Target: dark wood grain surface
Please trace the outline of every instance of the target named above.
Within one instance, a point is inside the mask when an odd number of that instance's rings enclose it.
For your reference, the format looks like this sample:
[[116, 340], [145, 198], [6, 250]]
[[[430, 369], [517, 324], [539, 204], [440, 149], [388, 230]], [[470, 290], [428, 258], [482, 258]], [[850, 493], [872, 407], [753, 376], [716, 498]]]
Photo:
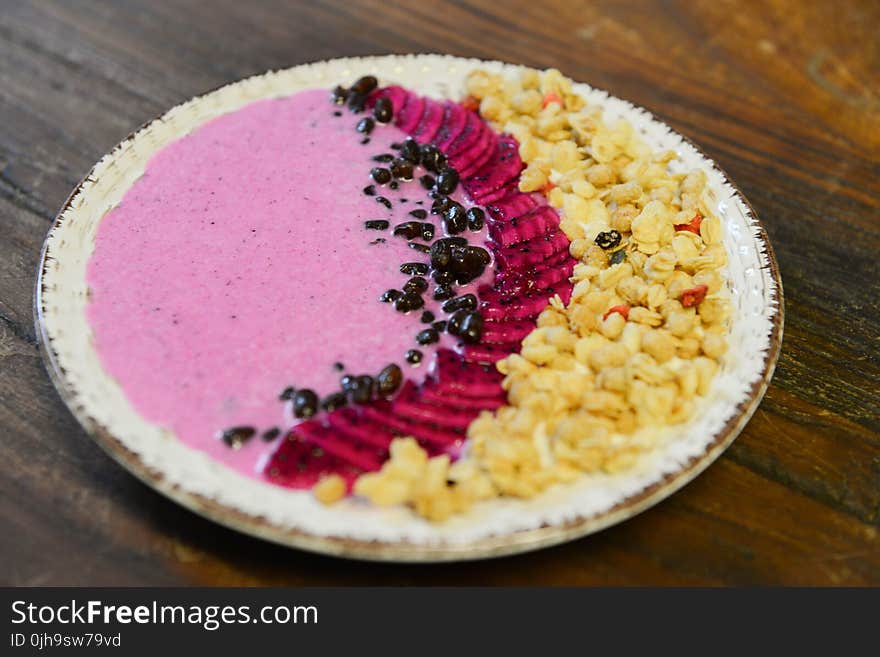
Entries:
[[[880, 292], [877, 261], [880, 248], [880, 4], [872, 0], [636, 2], [319, 2], [105, 2], [0, 0], [0, 500], [0, 584], [224, 585], [423, 584], [880, 584]], [[776, 376], [757, 414], [724, 457], [684, 490], [635, 519], [586, 539], [530, 555], [485, 562], [434, 566], [375, 565], [325, 558], [270, 545], [213, 525], [154, 493], [116, 465], [86, 435], [59, 400], [43, 368], [35, 341], [31, 305], [40, 245], [59, 206], [92, 164], [141, 123], [196, 94], [264, 70], [337, 56], [434, 51], [555, 68], [644, 106], [701, 145], [737, 182], [764, 222], [779, 259], [786, 295], [786, 335]]]

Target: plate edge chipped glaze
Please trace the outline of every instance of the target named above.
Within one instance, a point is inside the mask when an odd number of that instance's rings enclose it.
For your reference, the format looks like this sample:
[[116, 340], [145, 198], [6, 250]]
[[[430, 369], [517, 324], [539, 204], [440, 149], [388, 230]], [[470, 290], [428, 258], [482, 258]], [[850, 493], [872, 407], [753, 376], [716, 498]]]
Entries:
[[[324, 554], [371, 560], [413, 562], [434, 562], [486, 558], [525, 552], [579, 538], [632, 517], [672, 494], [697, 476], [731, 444], [754, 413], [772, 377], [781, 344], [784, 316], [782, 284], [772, 248], [753, 208], [724, 172], [695, 145], [642, 109], [581, 84], [577, 88], [638, 113], [639, 121], [675, 136], [700, 159], [702, 165], [720, 176], [720, 185], [740, 207], [753, 236], [758, 260], [763, 262], [768, 329], [766, 350], [742, 399], [701, 452], [639, 491], [623, 498], [602, 512], [569, 518], [564, 521], [482, 537], [466, 542], [365, 539], [339, 535], [323, 535], [269, 520], [263, 515], [250, 513], [198, 492], [183, 488], [159, 468], [150, 466], [138, 451], [107, 429], [84, 402], [55, 344], [60, 329], [51, 327], [57, 307], [49, 306], [53, 291], [45, 285], [57, 251], [65, 245], [52, 237], [74, 208], [84, 205], [83, 194], [89, 194], [114, 159], [152, 126], [163, 124], [187, 107], [201, 102], [209, 105], [229, 90], [241, 90], [232, 107], [215, 105], [196, 124], [259, 98], [285, 95], [271, 88], [271, 79], [303, 70], [312, 86], [330, 86], [346, 80], [326, 79], [314, 73], [324, 67], [350, 71], [349, 77], [369, 72], [392, 78], [396, 68], [436, 68], [460, 72], [480, 65], [514, 72], [518, 67], [507, 64], [439, 55], [413, 55], [349, 58], [303, 65], [250, 78], [218, 88], [175, 107], [130, 135], [98, 163], [67, 198], [44, 242], [34, 297], [35, 324], [41, 352], [50, 377], [69, 409], [95, 440], [116, 461], [153, 488], [187, 508], [221, 524], [273, 542]], [[310, 85], [306, 84], [287, 90], [290, 94]], [[126, 173], [117, 172], [117, 183]], [[102, 208], [101, 217], [111, 206]]]

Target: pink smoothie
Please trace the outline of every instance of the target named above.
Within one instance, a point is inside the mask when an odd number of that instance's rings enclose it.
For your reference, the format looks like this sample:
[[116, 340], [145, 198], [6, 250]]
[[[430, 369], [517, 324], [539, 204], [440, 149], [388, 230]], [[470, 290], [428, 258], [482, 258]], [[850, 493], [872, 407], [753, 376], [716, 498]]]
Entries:
[[[422, 372], [405, 364], [402, 354], [415, 347], [414, 336], [422, 327], [416, 314], [403, 315], [377, 298], [387, 288], [400, 288], [407, 277], [399, 272], [401, 262], [429, 260], [386, 232], [365, 231], [363, 224], [367, 219], [388, 219], [392, 225], [410, 219], [407, 212], [430, 205], [417, 183], [403, 185], [398, 193], [385, 193], [395, 204], [391, 212], [363, 193], [374, 154], [390, 151], [389, 144], [405, 137], [393, 126], [379, 126], [366, 146], [354, 129], [357, 118], [348, 113], [336, 118], [326, 90], [312, 90], [285, 99], [261, 101], [216, 119], [163, 149], [150, 162], [142, 176], [101, 223], [87, 275], [92, 294], [88, 314], [100, 360], [142, 416], [173, 431], [181, 440], [252, 476], [267, 445], [257, 437], [235, 451], [216, 438], [217, 432], [232, 426], [250, 425], [259, 431], [291, 424], [277, 395], [285, 386], [309, 387], [321, 396], [338, 390], [340, 373], [332, 365], [341, 361], [348, 372], [374, 374], [393, 361], [412, 379]], [[379, 236], [387, 241], [370, 245]]]

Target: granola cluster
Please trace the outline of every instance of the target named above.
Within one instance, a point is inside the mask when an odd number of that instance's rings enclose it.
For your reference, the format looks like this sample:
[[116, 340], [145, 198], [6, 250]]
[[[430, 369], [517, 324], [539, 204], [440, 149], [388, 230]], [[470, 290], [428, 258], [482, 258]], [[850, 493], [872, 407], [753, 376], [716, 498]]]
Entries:
[[391, 458], [379, 472], [360, 476], [353, 490], [377, 504], [409, 504], [423, 517], [438, 521], [468, 508], [475, 501], [501, 495], [528, 498], [557, 483], [572, 482], [584, 473], [620, 471], [632, 466], [640, 454], [654, 446], [659, 428], [689, 419], [698, 396], [706, 393], [726, 351], [730, 303], [722, 272], [726, 264], [721, 222], [712, 214], [704, 172], [672, 173], [673, 151], [653, 152], [625, 120], [607, 126], [599, 108], [588, 107], [561, 72], [526, 70], [515, 80], [478, 70], [469, 75], [466, 88], [482, 114], [497, 130], [516, 136], [525, 168], [520, 176], [520, 191], [542, 191], [561, 214], [561, 228], [569, 239], [571, 255], [579, 261], [573, 272], [574, 291], [567, 306], [555, 296], [523, 342], [521, 351], [498, 362], [509, 403], [495, 412], [484, 412], [468, 427], [469, 452], [451, 466], [446, 456], [429, 459], [413, 439], [399, 439], [392, 444]]

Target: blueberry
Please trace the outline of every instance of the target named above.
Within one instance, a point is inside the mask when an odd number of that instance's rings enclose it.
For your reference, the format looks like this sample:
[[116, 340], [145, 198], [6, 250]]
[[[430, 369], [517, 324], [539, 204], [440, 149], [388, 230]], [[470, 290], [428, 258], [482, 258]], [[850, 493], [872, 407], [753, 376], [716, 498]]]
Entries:
[[400, 386], [402, 382], [402, 372], [399, 366], [395, 364], [390, 364], [384, 368], [378, 375], [377, 380], [377, 386], [379, 394], [383, 396], [389, 396], [395, 392]]
[[434, 300], [444, 300], [452, 298], [455, 294], [453, 288], [447, 285], [439, 285], [434, 289], [433, 296]]
[[483, 228], [485, 216], [483, 210], [477, 207], [471, 207], [466, 211], [468, 227], [471, 231], [479, 231]]
[[477, 306], [477, 297], [473, 294], [466, 294], [446, 301], [442, 306], [443, 312], [452, 313], [461, 310], [476, 310]]
[[439, 340], [439, 335], [437, 331], [433, 328], [423, 330], [416, 335], [416, 342], [421, 345], [426, 345], [430, 344], [435, 343]]
[[390, 122], [393, 116], [393, 107], [388, 98], [380, 97], [376, 101], [373, 111], [374, 119], [380, 123], [386, 123]]
[[416, 276], [409, 279], [403, 286], [403, 291], [406, 292], [416, 294], [420, 294], [426, 291], [428, 287], [428, 284], [426, 279], [420, 276]]
[[238, 449], [255, 435], [256, 431], [253, 427], [247, 426], [242, 426], [225, 429], [221, 434], [221, 438], [226, 445], [234, 449]]
[[418, 262], [409, 262], [401, 264], [400, 269], [401, 273], [409, 275], [419, 275], [423, 276], [428, 274], [429, 270], [429, 266], [427, 264]]
[[459, 182], [459, 174], [454, 168], [446, 168], [439, 173], [436, 180], [436, 188], [439, 193], [448, 195], [454, 192]]
[[407, 160], [402, 158], [400, 158], [393, 161], [391, 165], [391, 174], [399, 180], [408, 181], [412, 180], [413, 176], [413, 164]]
[[337, 392], [329, 395], [322, 400], [321, 405], [322, 409], [329, 412], [343, 407], [347, 405], [347, 398], [345, 394], [341, 392]]
[[360, 404], [369, 402], [372, 398], [375, 386], [374, 380], [371, 376], [365, 375], [355, 377], [354, 385], [351, 391], [352, 400], [356, 403]]
[[446, 230], [449, 234], [454, 235], [463, 232], [467, 227], [467, 220], [465, 211], [460, 204], [454, 203], [443, 213], [443, 217]]
[[398, 298], [395, 302], [395, 308], [397, 311], [405, 313], [414, 310], [418, 310], [424, 306], [424, 300], [420, 295], [412, 292], [407, 292]]
[[318, 408], [318, 398], [315, 392], [310, 389], [301, 389], [296, 392], [293, 398], [293, 408], [294, 416], [298, 418], [308, 418], [314, 415]]
[[418, 143], [410, 137], [407, 137], [403, 144], [401, 145], [400, 152], [402, 158], [416, 165], [420, 163], [421, 159], [421, 152]]
[[379, 300], [383, 302], [388, 303], [393, 302], [398, 300], [402, 294], [401, 292], [395, 289], [389, 289], [380, 295]]
[[359, 78], [351, 87], [351, 92], [366, 95], [378, 87], [378, 82], [376, 77], [369, 75]]
[[392, 175], [388, 169], [380, 167], [376, 167], [371, 169], [370, 176], [374, 182], [381, 185], [387, 183], [391, 181]]
[[442, 170], [446, 167], [447, 160], [444, 154], [433, 144], [425, 144], [420, 147], [422, 164], [426, 170], [436, 173]]
[[341, 86], [338, 85], [332, 90], [331, 95], [331, 101], [336, 105], [341, 105], [345, 104], [349, 91]]
[[413, 221], [408, 221], [395, 226], [393, 232], [394, 236], [402, 236], [408, 239], [412, 239], [421, 235], [421, 226], [419, 222]]
[[479, 342], [482, 335], [483, 323], [482, 317], [478, 312], [461, 310], [456, 312], [449, 318], [447, 328], [449, 333], [460, 337], [464, 343], [473, 344]]

